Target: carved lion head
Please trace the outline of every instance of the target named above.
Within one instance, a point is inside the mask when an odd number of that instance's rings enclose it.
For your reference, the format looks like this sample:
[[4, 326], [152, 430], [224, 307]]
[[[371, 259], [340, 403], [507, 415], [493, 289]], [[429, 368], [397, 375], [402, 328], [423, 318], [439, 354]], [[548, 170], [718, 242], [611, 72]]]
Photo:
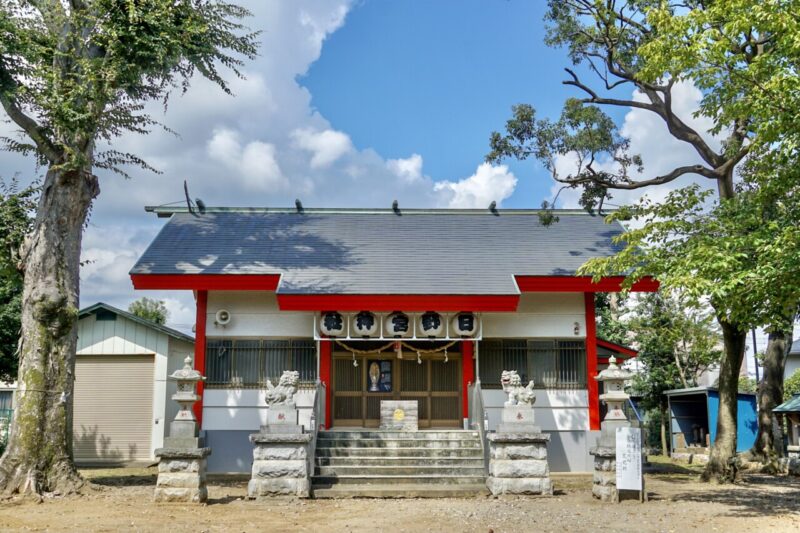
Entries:
[[504, 388], [510, 386], [521, 386], [521, 378], [516, 370], [504, 370], [501, 375], [501, 384]]

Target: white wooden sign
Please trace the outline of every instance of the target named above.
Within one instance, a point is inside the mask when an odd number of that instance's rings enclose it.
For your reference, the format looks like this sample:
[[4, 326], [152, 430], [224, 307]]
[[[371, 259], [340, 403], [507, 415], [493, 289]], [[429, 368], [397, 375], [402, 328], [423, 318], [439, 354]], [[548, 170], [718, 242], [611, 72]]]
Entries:
[[618, 490], [632, 490], [643, 491], [642, 476], [642, 434], [640, 428], [626, 427], [621, 427], [616, 429], [616, 482]]

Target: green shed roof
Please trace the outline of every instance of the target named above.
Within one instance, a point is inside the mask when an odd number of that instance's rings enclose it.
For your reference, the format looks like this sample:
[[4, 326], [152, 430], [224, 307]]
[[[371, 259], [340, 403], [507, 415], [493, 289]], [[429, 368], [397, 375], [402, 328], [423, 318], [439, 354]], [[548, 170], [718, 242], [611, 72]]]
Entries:
[[792, 398], [773, 409], [773, 412], [800, 412], [800, 394], [795, 394]]

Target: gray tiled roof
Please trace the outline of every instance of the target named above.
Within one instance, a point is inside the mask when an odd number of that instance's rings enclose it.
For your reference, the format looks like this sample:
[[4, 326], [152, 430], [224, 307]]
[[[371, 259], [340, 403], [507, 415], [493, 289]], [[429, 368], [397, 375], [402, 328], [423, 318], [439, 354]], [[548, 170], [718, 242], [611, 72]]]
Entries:
[[133, 268], [131, 274], [282, 274], [278, 293], [401, 294], [503, 295], [518, 293], [513, 275], [571, 276], [588, 258], [612, 255], [619, 247], [611, 243], [612, 237], [624, 232], [619, 222], [608, 226], [601, 217], [578, 212], [557, 212], [560, 221], [548, 227], [542, 225], [535, 211], [499, 211], [497, 215], [484, 210], [434, 210], [404, 211], [400, 216], [388, 211], [323, 210], [300, 213], [291, 212], [211, 210], [200, 216], [176, 211]]

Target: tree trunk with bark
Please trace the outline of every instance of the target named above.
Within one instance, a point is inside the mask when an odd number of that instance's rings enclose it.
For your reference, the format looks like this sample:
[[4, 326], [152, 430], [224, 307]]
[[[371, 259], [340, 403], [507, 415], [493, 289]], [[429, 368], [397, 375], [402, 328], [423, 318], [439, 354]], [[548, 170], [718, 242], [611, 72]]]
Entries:
[[717, 427], [715, 440], [711, 448], [709, 461], [702, 475], [704, 481], [712, 480], [725, 483], [736, 481], [738, 471], [736, 454], [737, 434], [737, 400], [739, 372], [744, 355], [746, 339], [746, 331], [738, 325], [730, 323], [725, 318], [717, 316], [723, 333], [724, 349], [724, 355], [721, 361], [718, 389], [719, 395], [719, 406]]
[[73, 462], [71, 421], [79, 298], [79, 271], [82, 231], [93, 200], [99, 193], [98, 179], [87, 169], [82, 171], [63, 171], [54, 166], [49, 169], [43, 185], [34, 227], [22, 251], [24, 278], [19, 372], [15, 415], [7, 448], [0, 461], [0, 490], [6, 494], [39, 495], [46, 493], [68, 494], [79, 491], [85, 485]]
[[782, 431], [772, 410], [783, 401], [783, 384], [786, 359], [791, 343], [793, 329], [791, 325], [788, 328], [770, 332], [763, 362], [763, 369], [764, 375], [757, 388], [758, 408], [758, 431], [755, 443], [749, 451], [750, 459], [762, 462], [769, 470], [778, 471], [777, 459], [783, 455]]

